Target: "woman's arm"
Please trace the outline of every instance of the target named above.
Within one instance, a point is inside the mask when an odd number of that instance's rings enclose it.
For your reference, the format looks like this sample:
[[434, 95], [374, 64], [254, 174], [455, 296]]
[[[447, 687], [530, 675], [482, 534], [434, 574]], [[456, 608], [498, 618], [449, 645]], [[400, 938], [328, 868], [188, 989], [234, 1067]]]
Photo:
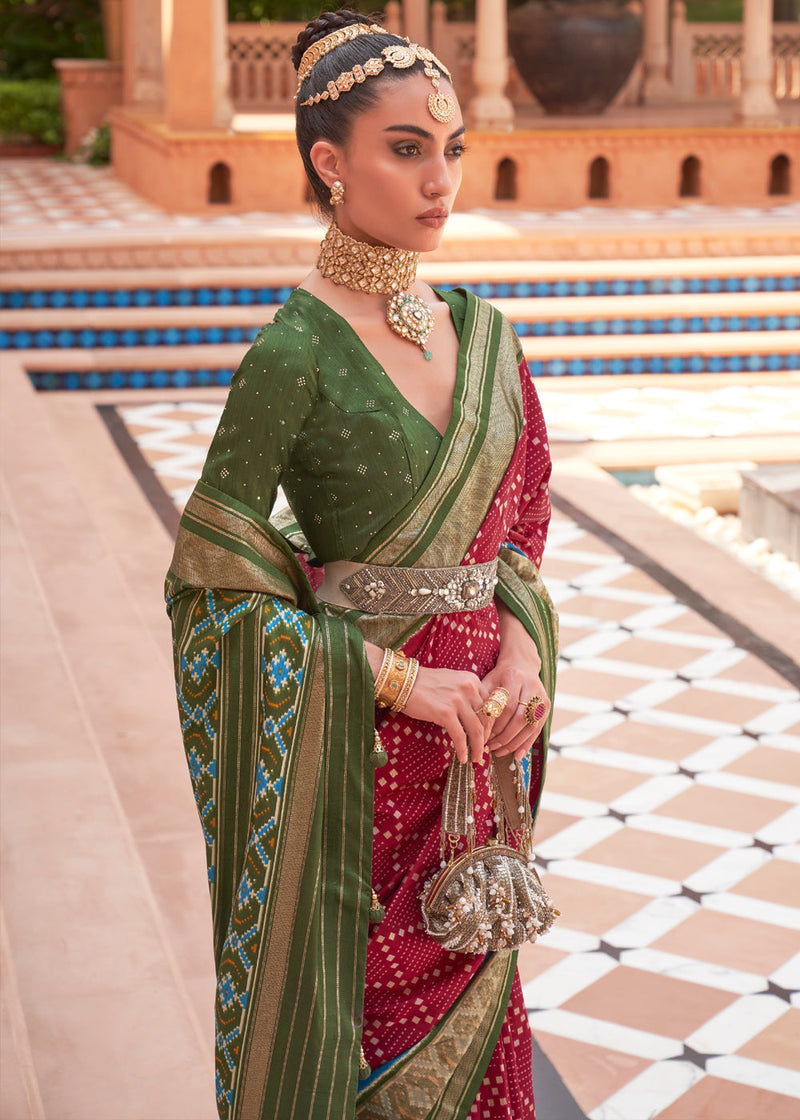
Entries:
[[[450, 737], [458, 759], [465, 763], [470, 756], [473, 762], [481, 762], [491, 721], [479, 711], [492, 689], [474, 673], [443, 668], [420, 667], [404, 712], [413, 719], [428, 721], [441, 726]], [[366, 653], [374, 679], [378, 677], [385, 649], [365, 641]]]

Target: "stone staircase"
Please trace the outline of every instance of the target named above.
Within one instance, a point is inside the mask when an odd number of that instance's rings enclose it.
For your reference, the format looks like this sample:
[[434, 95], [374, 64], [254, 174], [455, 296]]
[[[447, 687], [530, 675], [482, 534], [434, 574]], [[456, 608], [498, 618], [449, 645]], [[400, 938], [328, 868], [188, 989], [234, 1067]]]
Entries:
[[[495, 303], [513, 322], [534, 376], [558, 378], [579, 376], [702, 373], [773, 373], [800, 369], [800, 266], [793, 256], [658, 259], [654, 260], [433, 262], [422, 265], [421, 277], [442, 287], [463, 285]], [[38, 390], [223, 387], [261, 325], [270, 320], [306, 270], [295, 265], [260, 269], [250, 267], [7, 272], [0, 277], [0, 348], [17, 352]]]

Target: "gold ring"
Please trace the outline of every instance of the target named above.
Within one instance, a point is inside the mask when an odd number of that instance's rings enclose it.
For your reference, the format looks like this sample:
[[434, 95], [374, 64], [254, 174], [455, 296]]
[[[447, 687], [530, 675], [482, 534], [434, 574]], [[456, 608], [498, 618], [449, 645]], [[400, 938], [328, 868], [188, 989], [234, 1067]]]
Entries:
[[544, 718], [547, 712], [547, 706], [545, 701], [541, 696], [535, 695], [527, 701], [522, 701], [518, 702], [524, 709], [525, 719], [528, 724], [532, 726]]
[[492, 690], [489, 696], [482, 706], [481, 711], [492, 719], [498, 718], [502, 713], [510, 697], [509, 693], [505, 688], [499, 687]]

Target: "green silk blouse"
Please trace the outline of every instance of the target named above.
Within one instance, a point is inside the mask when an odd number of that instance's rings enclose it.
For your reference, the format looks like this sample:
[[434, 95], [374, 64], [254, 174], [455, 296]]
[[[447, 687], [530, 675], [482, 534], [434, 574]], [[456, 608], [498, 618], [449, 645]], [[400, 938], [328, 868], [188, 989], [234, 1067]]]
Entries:
[[[202, 480], [268, 517], [280, 485], [316, 558], [323, 562], [345, 559], [356, 560], [375, 533], [411, 499], [424, 480], [438, 452], [443, 436], [408, 402], [345, 319], [305, 289], [296, 289], [272, 321], [261, 330], [234, 377], [226, 405], [203, 470]], [[450, 308], [458, 335], [462, 336], [466, 307], [465, 292], [438, 292]]]

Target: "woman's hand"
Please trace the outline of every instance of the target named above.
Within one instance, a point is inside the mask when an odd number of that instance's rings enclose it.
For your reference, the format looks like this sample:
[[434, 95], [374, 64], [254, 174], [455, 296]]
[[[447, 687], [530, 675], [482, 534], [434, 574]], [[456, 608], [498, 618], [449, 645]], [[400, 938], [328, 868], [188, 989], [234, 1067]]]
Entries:
[[[487, 738], [491, 730], [491, 720], [480, 710], [490, 691], [477, 675], [471, 672], [421, 666], [403, 712], [414, 719], [428, 721], [441, 726], [450, 737], [456, 754], [462, 763], [471, 758], [475, 763], [482, 760]], [[375, 679], [377, 678], [385, 651], [371, 643], [365, 643], [368, 659]]]
[[412, 718], [439, 724], [451, 738], [455, 752], [460, 762], [464, 763], [471, 757], [473, 763], [481, 763], [487, 738], [491, 731], [491, 722], [481, 709], [491, 690], [474, 673], [443, 668], [420, 667], [404, 712]]
[[[502, 714], [492, 721], [487, 748], [499, 756], [513, 754], [517, 761], [528, 753], [541, 732], [550, 712], [551, 705], [540, 677], [541, 661], [535, 644], [520, 621], [502, 604], [498, 604], [501, 635], [500, 652], [495, 667], [481, 682], [488, 691], [502, 686], [509, 694], [509, 700]], [[538, 717], [533, 724], [528, 722], [524, 705], [533, 697], [538, 697], [540, 702], [535, 705], [535, 713]]]

